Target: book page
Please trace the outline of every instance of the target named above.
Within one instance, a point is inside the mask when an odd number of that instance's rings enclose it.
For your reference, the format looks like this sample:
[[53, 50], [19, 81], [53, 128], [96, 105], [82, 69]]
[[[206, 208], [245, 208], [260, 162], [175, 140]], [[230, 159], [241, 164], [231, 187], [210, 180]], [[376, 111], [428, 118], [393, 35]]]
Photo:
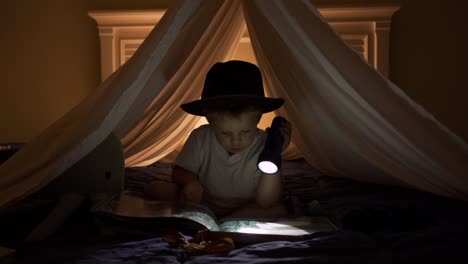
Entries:
[[177, 202], [168, 202], [152, 200], [146, 200], [140, 197], [123, 193], [119, 195], [93, 209], [92, 211], [99, 214], [106, 214], [129, 218], [147, 220], [154, 218], [172, 218], [189, 219], [198, 223], [213, 231], [219, 231], [219, 228], [216, 222], [217, 220], [215, 215], [206, 207], [198, 204]]
[[221, 231], [257, 234], [288, 235], [296, 235], [298, 236], [310, 234], [317, 232], [330, 231], [336, 230], [336, 228], [328, 218], [324, 217], [319, 217], [303, 216], [305, 217], [293, 218], [287, 218], [269, 221], [257, 220], [248, 220], [236, 219], [226, 221], [219, 225]]

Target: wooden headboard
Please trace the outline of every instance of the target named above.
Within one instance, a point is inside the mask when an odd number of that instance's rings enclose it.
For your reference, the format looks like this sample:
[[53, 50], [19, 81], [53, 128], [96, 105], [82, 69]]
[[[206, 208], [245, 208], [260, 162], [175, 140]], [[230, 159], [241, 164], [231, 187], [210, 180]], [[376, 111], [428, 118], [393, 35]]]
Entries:
[[[319, 12], [340, 35], [345, 40], [384, 76], [388, 77], [389, 65], [389, 45], [391, 18], [394, 12], [398, 10], [400, 6], [392, 5], [381, 6], [331, 7], [319, 8]], [[101, 80], [105, 79], [130, 58], [149, 33], [159, 21], [164, 14], [166, 10], [132, 10], [116, 11], [98, 10], [87, 13], [97, 22], [99, 31], [101, 51]], [[247, 31], [241, 40], [241, 42], [235, 58], [251, 61], [255, 60]]]

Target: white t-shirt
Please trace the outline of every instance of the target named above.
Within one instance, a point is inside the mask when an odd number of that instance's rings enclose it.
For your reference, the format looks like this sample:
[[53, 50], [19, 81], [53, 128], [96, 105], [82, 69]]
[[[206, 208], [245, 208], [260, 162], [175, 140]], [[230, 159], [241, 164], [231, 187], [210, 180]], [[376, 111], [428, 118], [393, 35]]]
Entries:
[[208, 203], [222, 208], [231, 209], [242, 205], [254, 199], [257, 185], [261, 173], [257, 167], [258, 158], [264, 146], [266, 138], [266, 132], [257, 128], [257, 134], [251, 144], [245, 149], [238, 153], [230, 155], [217, 140], [214, 132], [209, 125], [204, 125], [192, 131], [184, 146], [176, 159], [175, 164], [189, 171], [198, 176], [198, 180], [204, 186], [204, 200]]

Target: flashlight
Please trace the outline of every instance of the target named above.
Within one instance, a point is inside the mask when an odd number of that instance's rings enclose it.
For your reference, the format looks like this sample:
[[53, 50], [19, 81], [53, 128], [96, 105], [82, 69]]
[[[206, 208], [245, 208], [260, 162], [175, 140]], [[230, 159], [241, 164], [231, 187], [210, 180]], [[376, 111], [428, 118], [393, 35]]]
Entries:
[[263, 173], [268, 174], [276, 174], [281, 166], [281, 155], [284, 139], [279, 129], [282, 122], [286, 122], [285, 118], [281, 116], [278, 116], [273, 119], [270, 129], [268, 131], [267, 138], [263, 149], [259, 156], [258, 163], [258, 167]]

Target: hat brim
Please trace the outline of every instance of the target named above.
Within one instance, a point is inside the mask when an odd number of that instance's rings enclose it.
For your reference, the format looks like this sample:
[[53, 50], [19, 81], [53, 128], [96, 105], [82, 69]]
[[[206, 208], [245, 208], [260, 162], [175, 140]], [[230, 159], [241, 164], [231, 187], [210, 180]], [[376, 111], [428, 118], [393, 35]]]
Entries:
[[257, 107], [264, 113], [270, 112], [276, 110], [284, 104], [284, 99], [280, 98], [273, 98], [254, 96], [238, 95], [231, 95], [229, 96], [224, 96], [212, 97], [204, 99], [197, 100], [192, 102], [181, 105], [181, 108], [188, 113], [195, 115], [201, 116], [205, 116], [205, 109], [229, 109], [240, 108], [249, 106], [253, 106]]

